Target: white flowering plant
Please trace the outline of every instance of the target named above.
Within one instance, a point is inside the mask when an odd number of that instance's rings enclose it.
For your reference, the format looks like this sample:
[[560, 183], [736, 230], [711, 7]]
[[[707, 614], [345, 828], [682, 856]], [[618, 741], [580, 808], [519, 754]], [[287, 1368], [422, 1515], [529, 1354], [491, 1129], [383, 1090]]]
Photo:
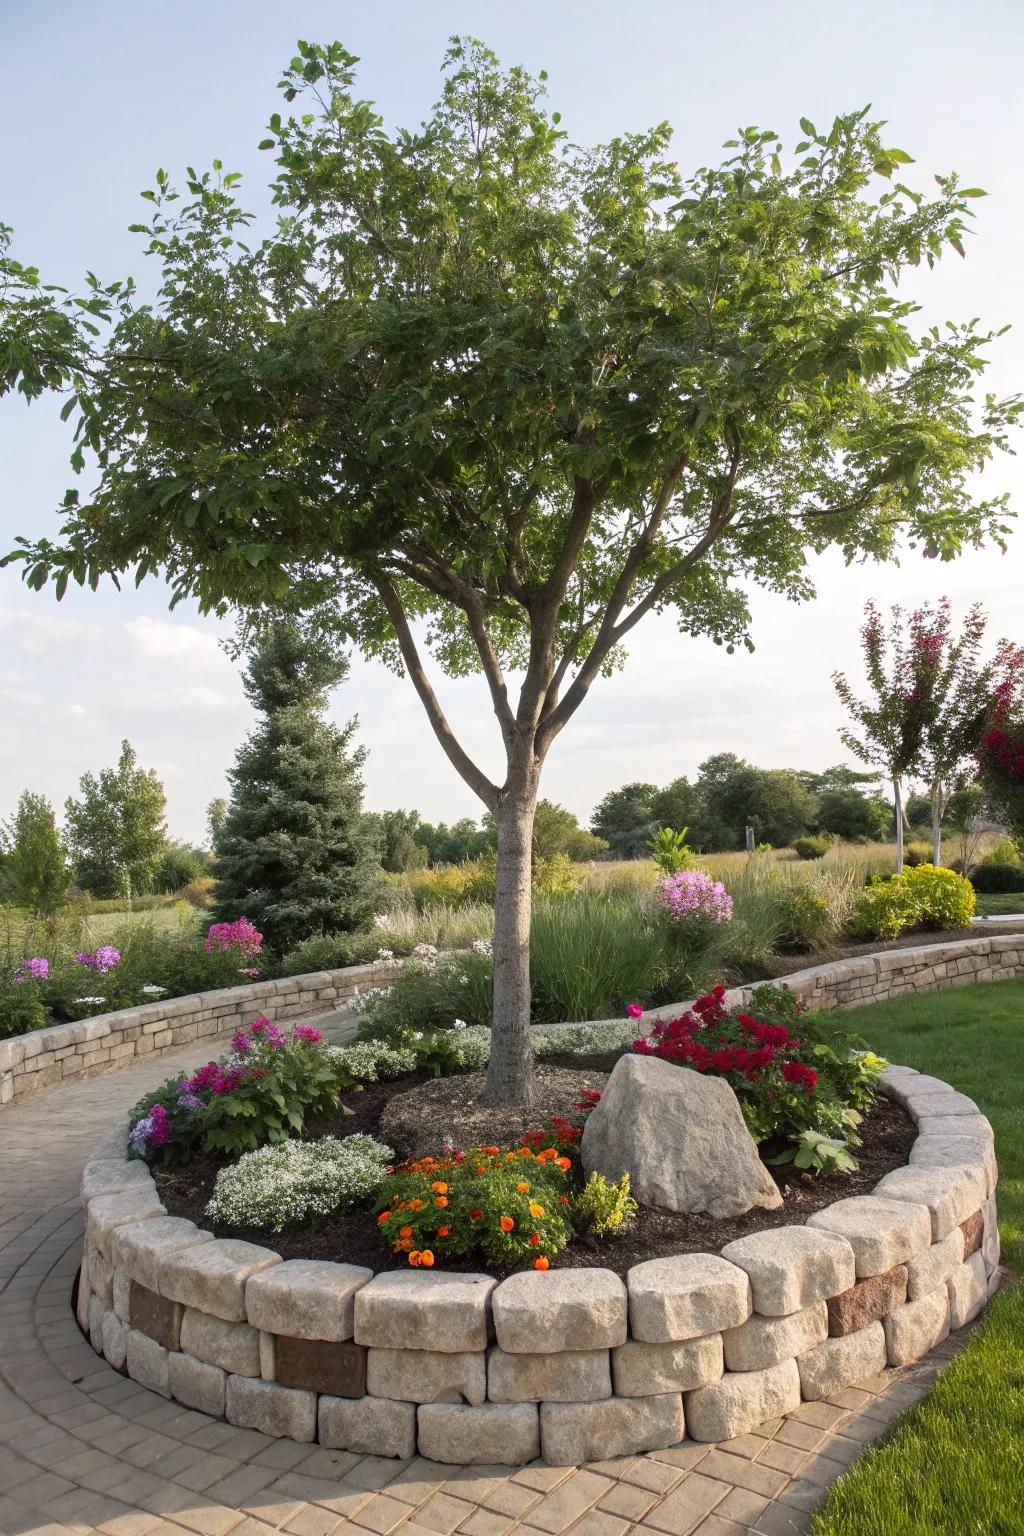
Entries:
[[290, 1141], [246, 1153], [220, 1171], [205, 1214], [215, 1223], [236, 1229], [277, 1232], [294, 1225], [320, 1226], [340, 1210], [375, 1196], [395, 1158], [393, 1150], [369, 1135], [357, 1134], [341, 1139], [328, 1137], [312, 1142]]

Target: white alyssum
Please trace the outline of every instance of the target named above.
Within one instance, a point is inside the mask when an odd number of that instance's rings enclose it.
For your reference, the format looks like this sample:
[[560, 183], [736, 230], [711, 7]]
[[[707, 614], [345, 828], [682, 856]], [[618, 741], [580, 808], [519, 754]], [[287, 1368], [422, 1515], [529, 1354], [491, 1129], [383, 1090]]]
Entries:
[[415, 1070], [416, 1064], [416, 1054], [413, 1049], [398, 1042], [374, 1039], [354, 1041], [350, 1044], [330, 1048], [333, 1056], [338, 1059], [351, 1076], [360, 1082], [372, 1082], [394, 1078]]
[[372, 1137], [358, 1134], [341, 1139], [326, 1137], [316, 1142], [288, 1141], [245, 1153], [233, 1164], [220, 1170], [205, 1214], [212, 1220], [233, 1228], [278, 1232], [290, 1225], [327, 1219], [341, 1208], [373, 1195], [382, 1183], [394, 1158], [393, 1150]]

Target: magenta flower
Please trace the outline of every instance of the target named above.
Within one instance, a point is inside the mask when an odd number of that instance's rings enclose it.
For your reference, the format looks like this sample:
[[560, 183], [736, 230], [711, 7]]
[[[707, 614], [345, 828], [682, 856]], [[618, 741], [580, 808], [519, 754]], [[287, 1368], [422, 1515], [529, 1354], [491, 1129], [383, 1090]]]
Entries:
[[16, 970], [14, 974], [15, 983], [21, 984], [30, 980], [47, 980], [49, 971], [48, 960], [44, 957], [33, 957], [25, 960]]
[[236, 950], [243, 958], [252, 958], [261, 951], [263, 935], [243, 916], [230, 923], [224, 922], [212, 924], [204, 942], [204, 947], [207, 952]]
[[639, 1004], [629, 1004], [626, 1010], [627, 1016], [635, 1020], [640, 1020], [643, 1015], [643, 1009]]
[[292, 1035], [293, 1039], [305, 1043], [319, 1043], [322, 1037], [320, 1031], [313, 1026], [307, 1025], [298, 1025], [293, 1028]]
[[733, 902], [722, 883], [714, 880], [703, 871], [687, 870], [663, 878], [658, 884], [658, 901], [673, 922], [706, 921], [718, 925], [730, 921], [733, 914]]

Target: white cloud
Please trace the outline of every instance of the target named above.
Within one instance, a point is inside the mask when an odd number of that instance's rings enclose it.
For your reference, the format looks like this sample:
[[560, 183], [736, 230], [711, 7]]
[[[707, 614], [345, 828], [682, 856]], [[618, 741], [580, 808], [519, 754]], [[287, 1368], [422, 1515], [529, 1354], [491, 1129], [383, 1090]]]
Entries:
[[160, 617], [140, 615], [124, 623], [124, 629], [136, 651], [146, 657], [177, 660], [212, 659], [223, 665], [230, 665], [219, 645], [216, 634], [191, 625], [177, 624]]

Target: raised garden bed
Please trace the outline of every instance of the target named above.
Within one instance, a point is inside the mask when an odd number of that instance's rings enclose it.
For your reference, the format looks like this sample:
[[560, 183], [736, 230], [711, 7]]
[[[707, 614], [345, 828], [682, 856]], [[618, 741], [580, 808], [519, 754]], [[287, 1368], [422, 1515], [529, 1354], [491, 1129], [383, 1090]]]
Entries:
[[[869, 1192], [885, 1174], [907, 1162], [916, 1134], [913, 1119], [897, 1102], [882, 1097], [864, 1119], [856, 1173], [816, 1177], [787, 1165], [770, 1169], [784, 1199], [777, 1210], [754, 1209], [732, 1219], [679, 1213], [641, 1206], [636, 1221], [620, 1235], [598, 1240], [583, 1233], [551, 1258], [551, 1268], [575, 1268], [599, 1264], [621, 1276], [638, 1262], [673, 1254], [717, 1250], [732, 1240], [768, 1227], [799, 1222], [838, 1199]], [[404, 1156], [441, 1152], [444, 1126], [457, 1126], [460, 1144], [514, 1144], [522, 1133], [550, 1113], [567, 1114], [583, 1090], [602, 1088], [608, 1074], [577, 1064], [575, 1068], [539, 1066], [537, 1096], [531, 1110], [496, 1114], [481, 1106], [482, 1074], [467, 1074], [438, 1079], [412, 1074], [343, 1095], [343, 1112], [336, 1120], [317, 1122], [310, 1134], [345, 1136], [361, 1131], [378, 1137]], [[224, 1158], [204, 1155], [181, 1167], [156, 1166], [154, 1176], [161, 1200], [171, 1215], [187, 1218], [225, 1238], [240, 1238], [267, 1246], [285, 1258], [327, 1259], [385, 1270], [407, 1267], [405, 1258], [384, 1246], [364, 1205], [338, 1213], [320, 1225], [277, 1233], [224, 1227], [210, 1221], [205, 1212]], [[515, 1266], [490, 1266], [474, 1255], [446, 1261], [446, 1268], [505, 1277]], [[407, 1110], [401, 1117], [406, 1136], [396, 1137], [393, 1107], [397, 1103]], [[410, 1133], [417, 1124], [421, 1127], [414, 1141]]]

